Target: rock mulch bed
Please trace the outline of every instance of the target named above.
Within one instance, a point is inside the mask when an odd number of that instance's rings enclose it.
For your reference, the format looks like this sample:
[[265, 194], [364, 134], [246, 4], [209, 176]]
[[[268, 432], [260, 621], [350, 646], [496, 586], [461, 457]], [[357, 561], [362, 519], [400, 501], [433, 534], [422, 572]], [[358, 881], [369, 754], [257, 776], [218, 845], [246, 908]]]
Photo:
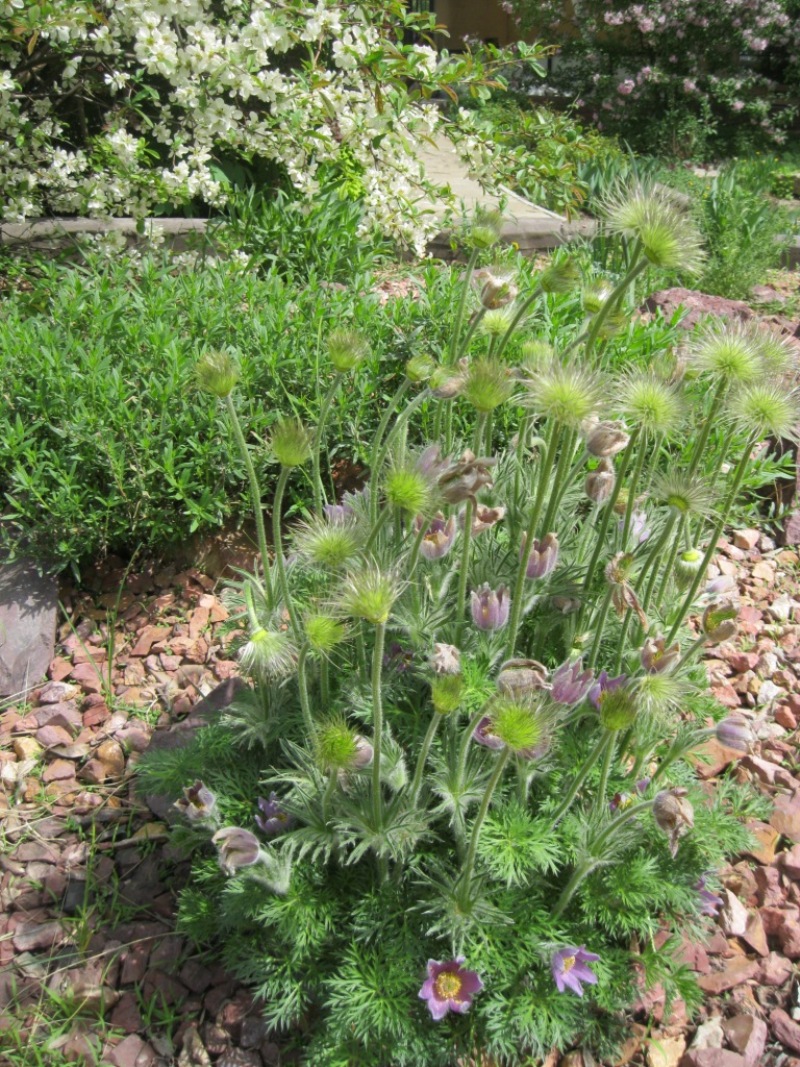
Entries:
[[[229, 648], [236, 636], [212, 578], [196, 570], [153, 570], [125, 576], [111, 567], [90, 595], [67, 594], [76, 626], [64, 625], [47, 684], [32, 693], [26, 706], [7, 709], [0, 717], [0, 830], [5, 844], [0, 863], [0, 1046], [15, 1025], [24, 1039], [44, 1043], [47, 990], [75, 1009], [50, 1046], [68, 1062], [126, 1067], [256, 1067], [291, 1062], [292, 1056], [266, 1031], [250, 994], [201, 957], [174, 928], [175, 895], [187, 875], [188, 863], [168, 845], [166, 824], [155, 818], [134, 791], [134, 767], [156, 731], [197, 722], [199, 709], [227, 697], [238, 671]], [[716, 571], [737, 583], [740, 606], [740, 638], [708, 652], [710, 686], [721, 703], [752, 718], [759, 741], [749, 756], [709, 743], [696, 771], [710, 791], [721, 773], [754, 785], [773, 801], [769, 820], [751, 822], [753, 847], [723, 872], [724, 904], [705, 945], [686, 942], [685, 956], [707, 998], [691, 1025], [681, 1002], [665, 1018], [663, 990], [652, 989], [632, 1016], [630, 1038], [618, 1063], [658, 1067], [800, 1067], [800, 1012], [795, 974], [800, 956], [800, 785], [797, 738], [800, 719], [800, 555], [751, 529], [721, 541]], [[547, 1067], [589, 1067], [596, 1062], [587, 1051], [548, 1056]]]

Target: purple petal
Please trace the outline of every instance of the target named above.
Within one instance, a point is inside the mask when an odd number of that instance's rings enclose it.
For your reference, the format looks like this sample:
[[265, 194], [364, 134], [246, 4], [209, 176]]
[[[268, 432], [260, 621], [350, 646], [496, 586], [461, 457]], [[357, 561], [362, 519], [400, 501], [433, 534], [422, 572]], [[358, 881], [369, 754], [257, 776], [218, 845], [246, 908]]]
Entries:
[[434, 1020], [440, 1020], [444, 1018], [450, 1009], [450, 1004], [446, 1001], [441, 1001], [434, 997], [432, 997], [428, 1002], [429, 1009]]
[[429, 977], [423, 984], [419, 992], [419, 997], [422, 999], [428, 999], [434, 996], [434, 989], [433, 987], [434, 979]]
[[455, 1012], [463, 1014], [469, 1011], [471, 1004], [471, 1000], [467, 999], [459, 1000], [451, 999], [447, 1002], [450, 1009]]
[[571, 989], [578, 995], [582, 997], [583, 996], [583, 992], [580, 980], [575, 973], [575, 967], [571, 971], [563, 976], [564, 985], [569, 987]]
[[600, 961], [600, 955], [587, 951], [582, 945], [575, 955], [579, 957], [579, 962], [589, 962]]
[[476, 972], [465, 970], [460, 975], [462, 984], [460, 992], [470, 998], [483, 989], [483, 982]]
[[564, 974], [560, 971], [555, 970], [554, 968], [552, 973], [557, 989], [561, 993], [563, 993], [565, 988], [565, 979]]
[[580, 982], [584, 982], [588, 984], [596, 984], [599, 978], [582, 962], [578, 961], [571, 970], [570, 975], [575, 977]]

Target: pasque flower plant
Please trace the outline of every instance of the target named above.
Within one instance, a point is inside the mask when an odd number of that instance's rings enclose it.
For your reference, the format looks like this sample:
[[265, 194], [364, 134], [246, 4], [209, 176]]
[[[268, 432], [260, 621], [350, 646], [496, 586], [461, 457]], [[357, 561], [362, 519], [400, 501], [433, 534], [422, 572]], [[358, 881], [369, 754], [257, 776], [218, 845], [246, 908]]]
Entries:
[[[306, 464], [310, 441], [325, 452], [324, 411], [314, 429], [278, 418], [270, 444], [279, 468], [272, 543], [257, 572], [243, 575], [230, 592], [235, 622], [244, 632], [242, 659], [253, 685], [197, 743], [198, 780], [178, 803], [197, 842], [213, 833], [221, 860], [208, 848], [181, 903], [184, 927], [199, 938], [218, 937], [227, 962], [261, 994], [271, 1027], [303, 1026], [306, 1063], [449, 1066], [480, 1054], [513, 1066], [580, 1038], [608, 1051], [619, 1034], [620, 1013], [651, 980], [693, 1004], [692, 987], [670, 941], [655, 950], [652, 936], [662, 927], [699, 932], [710, 911], [714, 868], [747, 839], [737, 821], [696, 787], [685, 755], [713, 732], [696, 654], [709, 640], [730, 635], [736, 605], [707, 599], [702, 588], [719, 534], [751, 462], [753, 445], [772, 423], [785, 427], [796, 400], [786, 389], [774, 404], [766, 376], [750, 400], [707, 358], [701, 375], [679, 382], [608, 373], [602, 356], [610, 343], [597, 321], [622, 306], [631, 281], [659, 258], [660, 233], [675, 223], [675, 204], [646, 189], [612, 207], [631, 242], [628, 274], [611, 285], [595, 310], [533, 364], [518, 361], [527, 328], [514, 309], [551, 299], [536, 282], [507, 281], [508, 336], [470, 329], [489, 297], [470, 280], [479, 256], [471, 255], [453, 328], [458, 334], [439, 367], [471, 386], [443, 394], [417, 371], [378, 430], [366, 486], [343, 501], [328, 499], [313, 456], [307, 467], [316, 500], [294, 534], [284, 526], [281, 504], [289, 463]], [[666, 242], [666, 255], [699, 255], [684, 218]], [[720, 736], [742, 750], [751, 744], [748, 724], [738, 718], [720, 726]], [[719, 509], [671, 506], [681, 474], [694, 500], [720, 500]], [[359, 367], [344, 369], [337, 338], [329, 380], [340, 390]], [[676, 565], [686, 540], [699, 547], [701, 565], [688, 576]], [[710, 466], [699, 460], [720, 420], [728, 431]], [[440, 436], [421, 442], [415, 418], [425, 404]], [[716, 472], [705, 497], [697, 485], [708, 465]], [[594, 471], [604, 476], [603, 491], [583, 492]], [[347, 540], [339, 554], [318, 547], [333, 536]], [[147, 773], [164, 776], [171, 757], [162, 755]], [[508, 373], [486, 372], [489, 348]], [[640, 513], [651, 534], [644, 540], [632, 533]], [[271, 658], [253, 651], [269, 635]], [[235, 419], [235, 391], [223, 401]], [[703, 614], [693, 634], [685, 620]]]

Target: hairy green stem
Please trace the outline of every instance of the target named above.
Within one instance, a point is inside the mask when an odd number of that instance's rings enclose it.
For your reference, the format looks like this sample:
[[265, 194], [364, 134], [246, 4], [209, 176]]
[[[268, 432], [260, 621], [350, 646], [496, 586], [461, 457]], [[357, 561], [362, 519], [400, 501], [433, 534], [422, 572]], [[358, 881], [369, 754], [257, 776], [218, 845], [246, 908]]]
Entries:
[[692, 604], [709, 565], [717, 549], [717, 543], [728, 515], [729, 510], [737, 494], [751, 460], [751, 453], [758, 437], [754, 433], [747, 442], [742, 456], [736, 468], [731, 486], [718, 519], [714, 526], [699, 570], [685, 596], [675, 621], [666, 640], [667, 645], [672, 642], [677, 634]]
[[595, 811], [599, 812], [605, 810], [605, 797], [610, 774], [617, 748], [616, 739], [616, 731], [605, 731], [611, 734], [611, 738], [605, 749], [601, 766], [601, 773], [598, 788], [595, 799]]
[[522, 303], [518, 308], [509, 326], [501, 338], [497, 351], [497, 358], [501, 357], [507, 345], [518, 325], [533, 303], [540, 294], [540, 283], [537, 281], [531, 293]]
[[323, 489], [321, 477], [321, 450], [325, 423], [335, 394], [341, 382], [341, 376], [337, 373], [326, 394], [320, 410], [319, 419], [314, 438], [312, 458], [313, 476], [314, 510], [317, 514], [321, 514], [325, 495]]
[[307, 678], [307, 658], [311, 647], [305, 642], [301, 648], [298, 656], [297, 671], [298, 688], [301, 710], [310, 741], [316, 736], [316, 726], [314, 722], [308, 695]]
[[[670, 546], [669, 552], [666, 558], [656, 598], [656, 605], [659, 610], [663, 603], [669, 583], [670, 577], [672, 576], [675, 565], [676, 559], [680, 550], [681, 536], [686, 524], [685, 517], [681, 515], [678, 529]], [[654, 579], [656, 572], [654, 568]]]
[[566, 475], [566, 469], [572, 458], [574, 452], [576, 433], [572, 431], [567, 434], [563, 445], [556, 470], [547, 510], [542, 525], [542, 531], [545, 536], [551, 528], [561, 501], [570, 483], [569, 479]]
[[659, 572], [659, 563], [662, 557], [663, 550], [671, 533], [677, 519], [677, 515], [673, 511], [668, 517], [661, 533], [649, 552], [639, 577], [640, 582], [643, 582], [649, 569], [650, 575], [642, 599], [642, 608], [646, 615], [649, 608]]
[[290, 471], [289, 467], [282, 467], [278, 480], [273, 507], [273, 543], [275, 551], [275, 562], [282, 594], [295, 637], [299, 641], [302, 635], [302, 631], [295, 607], [290, 592], [283, 553], [281, 527], [281, 510], [282, 500]]
[[422, 785], [422, 781], [429, 752], [442, 717], [438, 712], [434, 712], [430, 722], [420, 750], [414, 775], [410, 789], [410, 804], [412, 808], [416, 805]]
[[[467, 500], [464, 515], [464, 523], [458, 587], [456, 605], [456, 644], [460, 643], [463, 632], [467, 607], [467, 588], [469, 576], [469, 569], [475, 499], [471, 497]], [[475, 428], [473, 446], [479, 446], [487, 416], [485, 413], [479, 413]]]
[[593, 667], [600, 649], [605, 621], [613, 595], [613, 590], [609, 587], [606, 592], [595, 621], [593, 616], [594, 636], [593, 643], [587, 663], [587, 667]]
[[575, 867], [571, 876], [559, 898], [552, 913], [553, 920], [557, 920], [561, 916], [573, 897], [580, 885], [597, 866], [599, 861], [593, 859], [589, 859]]
[[472, 278], [477, 262], [479, 251], [476, 247], [471, 253], [460, 290], [449, 350], [447, 362], [451, 365], [457, 361], [460, 345], [460, 339], [466, 302]]
[[551, 824], [552, 831], [568, 811], [579, 791], [597, 760], [605, 755], [605, 751], [613, 739], [613, 733], [609, 731], [601, 737], [587, 758], [574, 780], [565, 798], [552, 817]]
[[547, 486], [554, 463], [556, 451], [563, 432], [561, 426], [556, 425], [552, 428], [551, 436], [547, 451], [539, 471], [538, 485], [525, 536], [524, 545], [519, 563], [512, 599], [511, 612], [505, 658], [513, 658], [517, 637], [522, 616], [524, 587], [526, 578], [528, 555], [533, 543]]
[[638, 252], [635, 248], [632, 260], [632, 265], [626, 274], [614, 289], [606, 301], [595, 316], [589, 328], [585, 349], [588, 356], [596, 342], [605, 321], [621, 300], [626, 290], [634, 283], [636, 279], [647, 267], [647, 261], [638, 259]]
[[479, 808], [474, 821], [468, 849], [459, 880], [461, 901], [464, 906], [468, 903], [478, 845], [481, 831], [496, 789], [500, 781], [511, 753], [508, 748], [504, 748], [498, 755], [495, 768], [488, 782]]
[[268, 606], [271, 610], [274, 606], [274, 598], [261, 497], [261, 493], [255, 470], [236, 410], [231, 396], [229, 394], [225, 399], [226, 406], [236, 443], [246, 468], [249, 484], [258, 544], [261, 560]]
[[727, 382], [723, 379], [718, 384], [712, 395], [709, 412], [701, 428], [700, 433], [696, 439], [690, 463], [687, 472], [687, 476], [694, 474], [698, 467], [712, 427], [717, 423], [719, 410], [727, 390]]
[[373, 813], [376, 830], [383, 826], [383, 800], [381, 788], [381, 760], [383, 725], [382, 693], [381, 680], [382, 666], [386, 625], [381, 623], [376, 625], [372, 664], [372, 704], [373, 726], [373, 756], [372, 775]]

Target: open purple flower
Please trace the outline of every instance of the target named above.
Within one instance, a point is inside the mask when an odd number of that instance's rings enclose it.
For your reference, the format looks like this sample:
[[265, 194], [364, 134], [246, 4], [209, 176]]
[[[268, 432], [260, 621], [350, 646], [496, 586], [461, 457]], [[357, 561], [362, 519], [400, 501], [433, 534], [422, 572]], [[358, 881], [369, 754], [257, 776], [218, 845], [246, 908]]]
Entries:
[[183, 797], [174, 803], [174, 807], [178, 810], [192, 822], [215, 822], [217, 815], [217, 797], [199, 778], [192, 785], [183, 789]]
[[[444, 557], [451, 550], [456, 534], [456, 520], [454, 515], [447, 519], [439, 512], [428, 525], [420, 543], [420, 553], [424, 559], [431, 561]], [[415, 532], [419, 533], [426, 521], [423, 516], [418, 516], [414, 523]]]
[[492, 729], [492, 721], [489, 716], [485, 716], [480, 720], [473, 733], [473, 739], [480, 744], [488, 748], [496, 750], [504, 748], [504, 742], [498, 738]]
[[330, 525], [339, 526], [345, 524], [354, 517], [355, 513], [353, 507], [347, 503], [339, 504], [323, 504], [323, 510], [324, 514]]
[[281, 805], [275, 792], [271, 792], [268, 800], [263, 798], [258, 798], [259, 813], [253, 818], [257, 826], [266, 836], [272, 836], [290, 829], [295, 823], [294, 817], [285, 811]]
[[474, 996], [483, 988], [483, 983], [477, 972], [462, 967], [466, 957], [458, 956], [453, 960], [442, 962], [428, 959], [427, 968], [428, 975], [419, 992], [419, 998], [425, 1000], [434, 1020], [441, 1020], [451, 1011], [463, 1014], [469, 1010]]
[[603, 670], [597, 679], [595, 684], [590, 690], [588, 694], [588, 698], [595, 708], [599, 710], [602, 700], [606, 694], [614, 691], [625, 685], [627, 681], [627, 676], [623, 674], [614, 678], [609, 677], [607, 672]]
[[486, 582], [478, 590], [471, 593], [471, 606], [473, 621], [479, 629], [487, 631], [496, 630], [505, 626], [508, 621], [510, 610], [510, 598], [505, 586], [501, 585], [495, 593]]
[[559, 666], [552, 675], [551, 684], [551, 697], [557, 703], [572, 707], [584, 700], [591, 689], [594, 678], [594, 672], [590, 669], [582, 670], [582, 660], [579, 658], [571, 662], [566, 662]]
[[551, 972], [556, 985], [559, 992], [563, 992], [567, 987], [578, 995], [583, 996], [582, 983], [597, 984], [598, 978], [588, 965], [600, 959], [598, 955], [585, 950], [584, 946], [578, 947], [566, 947], [557, 951], [552, 957]]
[[721, 896], [706, 888], [706, 877], [702, 875], [694, 887], [699, 894], [701, 905], [700, 910], [702, 915], [715, 916], [718, 910], [722, 907], [723, 901]]

